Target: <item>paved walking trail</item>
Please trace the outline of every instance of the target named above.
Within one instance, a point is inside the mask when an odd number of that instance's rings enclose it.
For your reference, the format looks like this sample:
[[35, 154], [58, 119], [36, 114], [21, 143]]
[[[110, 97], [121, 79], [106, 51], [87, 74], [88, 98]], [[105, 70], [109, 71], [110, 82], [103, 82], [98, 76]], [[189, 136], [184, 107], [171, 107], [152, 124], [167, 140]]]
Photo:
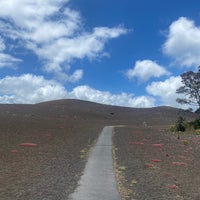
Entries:
[[91, 152], [83, 174], [80, 180], [79, 185], [73, 194], [71, 195], [70, 200], [121, 200], [120, 196], [117, 190], [117, 186], [113, 169], [112, 148], [112, 140], [113, 126], [106, 126], [102, 131], [96, 144]]

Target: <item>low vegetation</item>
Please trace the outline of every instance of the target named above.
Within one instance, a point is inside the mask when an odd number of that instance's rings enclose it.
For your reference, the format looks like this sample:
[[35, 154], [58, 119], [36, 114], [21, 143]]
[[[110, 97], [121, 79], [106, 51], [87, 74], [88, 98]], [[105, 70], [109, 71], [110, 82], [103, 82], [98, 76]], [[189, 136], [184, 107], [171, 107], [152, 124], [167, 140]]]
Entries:
[[186, 133], [190, 132], [196, 134], [200, 134], [200, 118], [198, 118], [193, 121], [187, 121], [181, 116], [179, 116], [175, 124], [176, 125], [173, 125], [170, 129], [170, 131], [177, 133], [181, 133], [188, 132]]

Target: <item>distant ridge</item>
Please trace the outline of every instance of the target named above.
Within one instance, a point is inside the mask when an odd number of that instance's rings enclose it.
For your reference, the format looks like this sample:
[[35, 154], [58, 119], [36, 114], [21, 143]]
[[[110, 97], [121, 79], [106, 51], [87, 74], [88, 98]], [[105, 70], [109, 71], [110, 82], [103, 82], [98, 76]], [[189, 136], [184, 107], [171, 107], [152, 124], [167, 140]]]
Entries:
[[169, 125], [174, 124], [178, 117], [178, 116], [182, 116], [188, 120], [193, 120], [199, 116], [194, 113], [180, 109], [172, 107], [166, 106], [162, 106], [150, 108], [134, 108], [101, 104], [88, 101], [73, 99], [59, 99], [61, 100], [48, 101], [35, 104], [0, 104], [0, 116], [4, 117], [7, 116], [17, 117], [24, 116], [28, 116], [44, 118], [48, 119], [49, 118], [66, 118], [66, 120], [76, 119], [78, 124], [78, 120], [92, 120], [99, 121], [99, 123], [105, 123], [106, 125], [119, 124], [136, 125], [136, 126], [140, 125], [144, 122], [148, 125]]
[[57, 99], [59, 100], [46, 101], [38, 103], [35, 105], [40, 105], [44, 104], [42, 105], [49, 104], [59, 105], [72, 104], [79, 104], [77, 103], [84, 104], [91, 104], [104, 106], [107, 105], [105, 106], [110, 106], [112, 105], [103, 104], [95, 102], [85, 100], [75, 99]]
[[55, 105], [60, 105], [73, 104], [77, 104], [92, 105], [92, 104], [98, 106], [115, 107], [121, 108], [136, 109], [155, 109], [153, 108], [160, 109], [179, 109], [174, 107], [168, 106], [159, 106], [143, 108], [133, 107], [122, 106], [116, 105], [112, 105], [101, 103], [85, 100], [75, 99], [57, 99], [59, 100], [46, 101], [37, 103], [34, 105], [43, 105], [47, 104], [48, 106], [48, 104]]
[[132, 110], [172, 110], [176, 111], [189, 112], [182, 109], [169, 106], [159, 106], [143, 108], [133, 107], [120, 106], [116, 105], [112, 105], [100, 103], [90, 101], [86, 100], [74, 99], [57, 99], [59, 100], [46, 101], [35, 104], [36, 105], [49, 105], [53, 106], [54, 105], [59, 106], [63, 105], [80, 106], [100, 107], [109, 108], [113, 108], [129, 110], [131, 109]]

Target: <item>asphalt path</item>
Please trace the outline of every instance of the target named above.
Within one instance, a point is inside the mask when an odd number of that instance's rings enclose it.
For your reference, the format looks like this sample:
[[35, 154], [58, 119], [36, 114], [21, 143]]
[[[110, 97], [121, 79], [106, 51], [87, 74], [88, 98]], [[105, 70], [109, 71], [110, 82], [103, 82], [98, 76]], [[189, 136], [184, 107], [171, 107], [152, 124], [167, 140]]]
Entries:
[[117, 189], [117, 184], [115, 178], [114, 170], [113, 166], [112, 149], [112, 142], [113, 126], [105, 126], [100, 135], [96, 144], [90, 154], [83, 174], [79, 182], [79, 185], [75, 191], [70, 197], [70, 200], [119, 200], [121, 199]]

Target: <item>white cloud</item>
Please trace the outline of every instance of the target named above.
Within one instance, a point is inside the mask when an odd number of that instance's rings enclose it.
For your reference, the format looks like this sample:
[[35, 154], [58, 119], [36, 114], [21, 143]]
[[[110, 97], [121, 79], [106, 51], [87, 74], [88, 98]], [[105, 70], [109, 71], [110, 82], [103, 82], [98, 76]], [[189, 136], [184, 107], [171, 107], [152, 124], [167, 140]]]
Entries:
[[66, 82], [70, 82], [74, 83], [78, 81], [82, 78], [84, 73], [83, 70], [79, 69], [77, 70], [75, 70], [73, 74], [69, 75], [65, 73], [61, 72], [59, 72], [55, 75], [57, 76], [56, 78], [61, 81]]
[[70, 92], [70, 96], [71, 96], [78, 99], [87, 100], [100, 103], [113, 105], [117, 105], [129, 107], [153, 107], [154, 105], [154, 99], [150, 97], [146, 96], [135, 97], [134, 98], [132, 94], [123, 93], [119, 94], [111, 94], [110, 92], [104, 91], [100, 91], [92, 88], [88, 86], [82, 85], [84, 86], [79, 86], [75, 88]]
[[0, 68], [5, 67], [13, 67], [18, 63], [22, 61], [22, 60], [15, 58], [8, 54], [2, 53], [0, 53]]
[[161, 100], [161, 104], [164, 105], [168, 105], [170, 106], [186, 108], [186, 107], [179, 104], [176, 101], [177, 98], [184, 97], [177, 94], [176, 95], [176, 90], [180, 87], [182, 86], [181, 77], [179, 76], [175, 77], [173, 76], [165, 80], [166, 81], [153, 82], [146, 87], [146, 89], [149, 94], [159, 98]]
[[82, 78], [83, 76], [83, 70], [79, 70], [81, 69], [77, 70], [68, 78], [70, 78], [70, 82], [76, 82]]
[[2, 79], [0, 79], [0, 103], [35, 103], [48, 100], [60, 99], [66, 97], [67, 93], [64, 87], [55, 81], [51, 80], [47, 80], [42, 76], [37, 76], [29, 74], [25, 74], [18, 77], [12, 76], [8, 76]]
[[36, 45], [30, 44], [29, 43], [29, 47], [35, 51], [38, 56], [49, 62], [46, 66], [46, 70], [49, 71], [60, 71], [61, 69], [61, 64], [65, 62], [69, 63], [74, 59], [82, 59], [84, 58], [93, 59], [101, 55], [103, 55], [102, 52], [104, 48], [105, 42], [109, 39], [116, 37], [126, 32], [125, 31], [124, 29], [119, 27], [120, 28], [104, 28], [100, 29], [100, 28], [96, 29], [91, 33], [85, 33], [79, 36], [72, 38], [60, 38], [56, 40], [51, 43], [45, 44], [40, 48], [39, 49]]
[[3, 38], [0, 37], [0, 52], [4, 51], [6, 48]]
[[25, 48], [32, 50], [43, 62], [45, 65], [44, 69], [49, 72], [62, 73], [66, 73], [65, 65], [70, 65], [72, 60], [86, 58], [93, 59], [105, 54], [104, 49], [105, 43], [111, 39], [116, 38], [128, 31], [122, 27], [107, 28], [109, 27], [96, 27], [90, 32], [84, 31], [81, 14], [73, 9], [69, 8], [68, 4], [69, 0], [56, 0], [58, 1], [50, 0], [7, 0], [5, 1], [0, 1], [0, 5], [2, 12], [0, 12], [0, 30], [5, 37], [18, 40], [23, 44]]
[[194, 21], [191, 20], [184, 17], [182, 17], [170, 24], [169, 32], [167, 36], [167, 40], [163, 46], [163, 50], [164, 54], [168, 55], [174, 59], [176, 63], [182, 66], [188, 67], [195, 66], [195, 67], [199, 66], [200, 60], [200, 27], [196, 26], [194, 22]]
[[30, 74], [24, 74], [20, 76], [8, 76], [0, 79], [0, 103], [35, 103], [52, 100], [70, 98], [86, 100], [104, 104], [133, 107], [154, 107], [154, 99], [147, 96], [143, 96], [135, 97], [131, 94], [124, 93], [118, 94], [113, 94], [109, 92], [97, 90], [88, 86], [83, 85], [75, 87], [72, 91], [68, 91], [59, 83], [53, 80], [47, 80], [42, 76], [38, 76]]
[[1, 1], [0, 3], [2, 11], [1, 10], [0, 16], [5, 19], [9, 18], [9, 19], [14, 21], [15, 25], [24, 29], [28, 29], [31, 30], [35, 28], [37, 28], [37, 26], [44, 18], [49, 17], [59, 11], [63, 3], [68, 2], [68, 0], [55, 0], [57, 1], [51, 0], [44, 0], [46, 1], [38, 0], [7, 0], [5, 1]]
[[19, 59], [12, 56], [8, 54], [4, 53], [4, 50], [6, 50], [6, 46], [2, 37], [0, 35], [0, 68], [7, 67], [12, 67], [16, 64], [22, 61], [22, 60]]
[[129, 79], [131, 79], [135, 77], [142, 81], [146, 81], [153, 77], [159, 77], [165, 75], [169, 75], [169, 73], [163, 66], [159, 65], [155, 62], [151, 60], [144, 60], [140, 61], [141, 60], [137, 61], [133, 69], [131, 69], [127, 70], [126, 75]]

